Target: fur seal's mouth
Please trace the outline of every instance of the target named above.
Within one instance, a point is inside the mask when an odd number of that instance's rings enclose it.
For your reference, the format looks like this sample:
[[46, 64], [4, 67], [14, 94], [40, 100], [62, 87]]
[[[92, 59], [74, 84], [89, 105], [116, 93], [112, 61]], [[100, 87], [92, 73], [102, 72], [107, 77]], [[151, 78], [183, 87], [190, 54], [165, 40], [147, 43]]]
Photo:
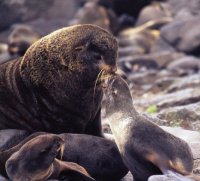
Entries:
[[99, 66], [100, 71], [101, 70], [105, 70], [103, 71], [107, 73], [105, 74], [112, 74], [116, 72], [117, 70], [117, 66], [115, 65], [111, 65], [103, 63], [102, 62]]
[[107, 91], [111, 89], [112, 87], [112, 85], [116, 79], [116, 77], [120, 76], [119, 75], [115, 73], [111, 73], [113, 74], [109, 74], [109, 75], [104, 81], [104, 87], [106, 90]]
[[117, 70], [117, 67], [115, 66], [111, 67], [113, 66], [110, 66], [106, 65], [106, 69], [102, 68], [97, 76], [94, 87], [93, 98], [93, 105], [94, 103], [95, 92], [98, 85], [98, 88], [100, 85], [101, 89], [103, 89], [104, 90], [107, 86], [107, 79], [109, 79], [109, 77], [113, 76]]

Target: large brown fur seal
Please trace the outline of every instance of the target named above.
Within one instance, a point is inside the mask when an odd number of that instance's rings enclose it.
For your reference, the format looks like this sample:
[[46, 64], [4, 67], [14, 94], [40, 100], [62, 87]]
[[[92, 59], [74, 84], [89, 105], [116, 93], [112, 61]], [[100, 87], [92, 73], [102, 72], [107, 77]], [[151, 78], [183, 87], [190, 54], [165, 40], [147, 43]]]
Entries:
[[192, 155], [191, 150], [186, 142], [164, 131], [163, 129], [151, 122], [145, 117], [139, 114], [134, 108], [131, 94], [127, 84], [123, 79], [118, 76], [113, 76], [110, 80], [108, 84], [106, 111], [107, 117], [116, 142], [126, 165], [134, 176], [135, 180], [140, 181], [146, 181], [152, 175], [161, 173], [167, 173], [170, 171], [174, 171], [180, 173], [184, 175], [190, 174], [192, 170], [193, 166], [193, 159]]
[[100, 118], [102, 94], [102, 87], [100, 81], [96, 81], [99, 74], [103, 72], [107, 73], [116, 71], [117, 43], [116, 39], [109, 33], [100, 27], [93, 25], [78, 25], [58, 30], [44, 37], [36, 42], [28, 49], [23, 58], [10, 62], [4, 64], [0, 66], [0, 129], [22, 129], [30, 132], [39, 131], [46, 131], [54, 133], [72, 132], [73, 133], [85, 133], [101, 136], [101, 123]]
[[64, 162], [57, 159], [56, 158], [60, 151], [62, 155], [62, 148], [64, 145], [64, 141], [58, 136], [51, 134], [40, 135], [30, 140], [26, 143], [6, 161], [6, 169], [9, 179], [13, 181], [20, 181], [24, 180], [29, 181], [39, 181], [37, 180], [44, 181], [48, 179], [48, 178], [53, 179], [59, 179], [60, 175], [62, 175], [62, 178], [69, 176], [69, 178], [75, 177], [77, 180], [77, 176], [81, 180], [90, 181], [95, 180], [90, 177], [86, 170], [82, 167], [75, 163], [69, 162]]

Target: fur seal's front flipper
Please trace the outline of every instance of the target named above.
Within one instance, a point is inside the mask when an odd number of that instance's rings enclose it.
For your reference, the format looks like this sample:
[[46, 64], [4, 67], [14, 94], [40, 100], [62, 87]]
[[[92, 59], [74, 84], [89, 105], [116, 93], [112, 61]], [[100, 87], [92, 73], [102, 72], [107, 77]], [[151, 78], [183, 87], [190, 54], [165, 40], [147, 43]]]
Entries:
[[76, 163], [72, 162], [67, 162], [61, 161], [57, 159], [56, 158], [53, 164], [54, 164], [54, 171], [50, 179], [55, 178], [63, 180], [65, 179], [70, 180], [90, 181], [94, 181], [96, 179], [93, 179], [85, 169], [81, 166]]

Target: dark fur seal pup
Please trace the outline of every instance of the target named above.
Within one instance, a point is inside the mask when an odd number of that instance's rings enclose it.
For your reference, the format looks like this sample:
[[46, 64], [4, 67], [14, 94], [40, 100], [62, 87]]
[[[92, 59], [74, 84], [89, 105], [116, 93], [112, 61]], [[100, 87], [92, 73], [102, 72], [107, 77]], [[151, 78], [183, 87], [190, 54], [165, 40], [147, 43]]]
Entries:
[[108, 84], [106, 111], [107, 117], [110, 123], [110, 126], [114, 136], [119, 149], [126, 165], [130, 170], [136, 180], [140, 181], [144, 181], [148, 180], [149, 176], [161, 173], [166, 173], [169, 171], [174, 171], [180, 173], [184, 175], [190, 174], [192, 170], [193, 166], [193, 159], [191, 151], [189, 147], [186, 142], [166, 132], [162, 129], [148, 120], [143, 116], [138, 113], [134, 108], [131, 94], [127, 84], [123, 79], [118, 76], [114, 76], [110, 80]]
[[81, 180], [90, 181], [95, 180], [90, 177], [86, 170], [82, 167], [75, 163], [69, 162], [64, 162], [57, 159], [56, 160], [56, 156], [60, 153], [62, 157], [62, 150], [64, 147], [64, 141], [58, 136], [51, 134], [40, 135], [32, 139], [26, 143], [6, 161], [6, 170], [9, 178], [13, 181], [20, 181], [24, 180], [29, 181], [39, 181], [37, 180], [44, 181], [48, 179], [48, 178], [53, 179], [59, 179], [60, 174], [63, 180], [69, 174], [69, 180], [77, 179]]
[[56, 31], [34, 43], [27, 51], [22, 59], [6, 63], [0, 66], [0, 129], [22, 129], [30, 132], [39, 131], [45, 131], [55, 133], [71, 132], [72, 133], [85, 133], [101, 136], [101, 123], [100, 118], [102, 94], [102, 87], [100, 79], [96, 81], [100, 74], [107, 73], [116, 71], [117, 43], [116, 39], [109, 33], [103, 29], [93, 25], [78, 25], [61, 29]]
[[[84, 167], [92, 177], [98, 180], [105, 181], [116, 181], [120, 180], [124, 176], [125, 176], [128, 171], [122, 160], [121, 156], [117, 147], [115, 143], [109, 140], [91, 135], [77, 134], [64, 133], [64, 134], [57, 135], [64, 141], [64, 148], [63, 153], [62, 160], [68, 162], [74, 162]], [[43, 139], [48, 138], [49, 134], [52, 138], [52, 134], [38, 132], [29, 136], [22, 141], [17, 145], [0, 153], [0, 174], [6, 176], [5, 165], [6, 161], [10, 158], [10, 156], [19, 151], [21, 147], [29, 142], [29, 145], [33, 147], [33, 150], [28, 158], [24, 157], [20, 162], [30, 162], [30, 159], [34, 159], [37, 163], [36, 156], [30, 157], [36, 153], [38, 154], [42, 147], [49, 145], [49, 147], [51, 146], [50, 141], [44, 143], [44, 145], [41, 143], [45, 142], [41, 140], [40, 143], [30, 142], [29, 141], [35, 138], [41, 135], [45, 135]], [[68, 176], [66, 177], [69, 178], [69, 173], [68, 174], [66, 171], [58, 176], [60, 177]], [[27, 146], [23, 149], [25, 153], [27, 148], [28, 150]], [[78, 176], [76, 172], [71, 176]], [[41, 158], [38, 162], [43, 159]], [[35, 143], [35, 148], [33, 145]]]

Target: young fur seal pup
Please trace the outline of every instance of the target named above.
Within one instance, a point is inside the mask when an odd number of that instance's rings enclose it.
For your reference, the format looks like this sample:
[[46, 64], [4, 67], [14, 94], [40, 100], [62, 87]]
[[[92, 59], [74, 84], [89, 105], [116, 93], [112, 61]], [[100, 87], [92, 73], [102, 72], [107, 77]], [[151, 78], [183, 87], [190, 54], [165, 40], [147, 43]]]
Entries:
[[54, 133], [61, 133], [65, 132], [78, 133], [84, 133], [101, 136], [101, 122], [100, 118], [102, 94], [102, 85], [99, 77], [103, 74], [111, 73], [116, 71], [116, 61], [118, 45], [116, 40], [110, 33], [99, 27], [94, 25], [78, 25], [60, 29], [42, 38], [36, 42], [28, 49], [23, 57], [17, 60], [0, 65], [0, 129], [19, 129], [26, 130], [30, 132], [43, 131]]
[[166, 132], [161, 128], [153, 123], [147, 120], [147, 118], [139, 114], [134, 108], [131, 94], [127, 84], [123, 79], [118, 76], [113, 76], [108, 83], [108, 90], [106, 93], [107, 97], [106, 110], [107, 117], [117, 145], [123, 158], [126, 165], [134, 176], [135, 180], [140, 181], [147, 181], [151, 175], [160, 174], [160, 170], [163, 173], [167, 173], [170, 171], [174, 171], [184, 175], [190, 174], [192, 170], [193, 166], [193, 159], [192, 154], [190, 148], [186, 142]]
[[61, 174], [63, 179], [68, 177], [72, 179], [74, 177], [80, 180], [90, 181], [95, 180], [90, 177], [86, 170], [78, 164], [70, 162], [64, 162], [57, 159], [56, 160], [56, 156], [60, 153], [62, 158], [62, 151], [64, 147], [64, 142], [59, 136], [51, 134], [43, 134], [45, 135], [40, 135], [32, 139], [26, 143], [16, 152], [7, 160], [5, 167], [9, 178], [13, 181], [20, 181], [24, 180], [29, 181], [44, 181], [48, 179], [58, 179]]
[[[21, 149], [20, 153], [24, 152], [23, 158], [16, 159], [16, 156], [14, 156], [15, 163], [27, 163], [27, 166], [30, 160], [35, 160], [34, 162], [39, 171], [43, 171], [40, 169], [41, 165], [41, 161], [49, 158], [48, 154], [44, 152], [44, 157], [40, 159], [36, 160], [37, 156], [36, 155], [45, 147], [51, 148], [54, 143], [54, 137], [60, 137], [64, 142], [64, 147], [62, 157], [62, 161], [68, 162], [68, 165], [73, 162], [78, 164], [85, 168], [92, 177], [98, 180], [105, 181], [117, 181], [124, 177], [128, 171], [127, 167], [124, 164], [116, 144], [112, 141], [99, 137], [90, 135], [82, 134], [76, 134], [64, 133], [59, 135], [55, 135], [47, 133], [41, 132], [36, 132], [22, 140], [19, 137], [19, 140], [15, 140], [18, 143], [12, 147], [0, 152], [0, 172], [3, 176], [7, 176], [5, 168], [5, 164], [9, 158]], [[62, 179], [65, 175], [69, 179], [69, 172], [70, 171], [66, 170], [59, 175], [59, 179], [62, 175]], [[73, 178], [78, 175], [77, 171], [71, 175]], [[27, 150], [29, 152], [26, 157]], [[34, 141], [34, 139], [39, 141]], [[30, 151], [30, 146], [32, 148]], [[58, 161], [56, 159], [56, 164]], [[22, 149], [20, 148], [25, 147]]]

